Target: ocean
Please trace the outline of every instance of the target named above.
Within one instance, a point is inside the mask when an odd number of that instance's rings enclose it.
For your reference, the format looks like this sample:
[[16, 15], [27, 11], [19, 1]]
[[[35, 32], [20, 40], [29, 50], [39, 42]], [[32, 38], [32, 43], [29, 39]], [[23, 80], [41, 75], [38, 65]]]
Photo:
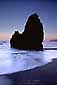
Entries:
[[[48, 62], [52, 62], [54, 58], [57, 58], [57, 50], [52, 50], [54, 49], [50, 50], [38, 51], [33, 51], [19, 50], [10, 48], [10, 46], [9, 41], [0, 41], [0, 75], [13, 73], [23, 71], [37, 67], [45, 66], [43, 65], [50, 63]], [[56, 42], [52, 41], [46, 41], [42, 44], [44, 44], [44, 48], [57, 48], [57, 42], [55, 41]]]

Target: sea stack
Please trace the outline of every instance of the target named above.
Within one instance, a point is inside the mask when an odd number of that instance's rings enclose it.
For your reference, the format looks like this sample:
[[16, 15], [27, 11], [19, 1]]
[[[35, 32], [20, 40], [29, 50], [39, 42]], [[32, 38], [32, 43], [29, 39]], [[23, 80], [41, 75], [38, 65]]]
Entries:
[[10, 40], [10, 44], [12, 48], [14, 48], [22, 50], [39, 50], [37, 51], [42, 50], [43, 50], [43, 46], [42, 43], [44, 38], [43, 25], [39, 18], [39, 16], [35, 13], [30, 16], [28, 18], [27, 22], [26, 22], [24, 31], [21, 35], [18, 31], [14, 31], [16, 32], [13, 34], [11, 39]]

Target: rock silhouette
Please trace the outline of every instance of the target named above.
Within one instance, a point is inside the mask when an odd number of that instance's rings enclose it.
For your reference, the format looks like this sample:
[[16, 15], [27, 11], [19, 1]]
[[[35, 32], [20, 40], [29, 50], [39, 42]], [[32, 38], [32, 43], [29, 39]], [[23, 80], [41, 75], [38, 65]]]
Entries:
[[32, 15], [28, 17], [28, 19], [26, 23], [24, 32], [21, 34], [17, 31], [16, 30], [14, 34], [13, 34], [11, 39], [10, 40], [10, 44], [12, 48], [15, 48], [23, 50], [43, 50], [43, 45], [42, 44], [44, 36], [43, 27], [43, 26], [40, 20], [38, 15], [35, 13], [33, 14]]

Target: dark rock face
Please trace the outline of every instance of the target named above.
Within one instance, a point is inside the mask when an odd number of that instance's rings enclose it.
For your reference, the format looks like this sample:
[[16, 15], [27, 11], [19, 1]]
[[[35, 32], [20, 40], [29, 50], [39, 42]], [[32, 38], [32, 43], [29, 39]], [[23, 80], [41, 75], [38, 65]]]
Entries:
[[31, 17], [30, 15], [26, 23], [24, 32], [21, 34], [17, 31], [15, 31], [14, 36], [13, 34], [11, 40], [10, 38], [10, 43], [11, 47], [23, 50], [43, 50], [43, 45], [42, 44], [44, 36], [43, 27], [42, 23], [40, 21], [39, 16], [35, 13], [36, 14], [32, 14]]

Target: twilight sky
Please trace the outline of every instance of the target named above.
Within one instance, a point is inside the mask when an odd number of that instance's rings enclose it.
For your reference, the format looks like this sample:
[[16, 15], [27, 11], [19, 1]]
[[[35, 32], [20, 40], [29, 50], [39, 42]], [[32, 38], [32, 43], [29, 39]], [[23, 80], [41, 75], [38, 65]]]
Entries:
[[26, 21], [28, 16], [31, 15], [31, 14], [36, 12], [40, 17], [41, 20], [43, 24], [45, 34], [45, 38], [48, 39], [52, 39], [57, 38], [57, 1], [55, 0], [0, 0], [0, 40], [3, 39], [9, 39], [14, 31], [15, 30], [21, 31], [20, 32], [24, 30], [24, 25]]

